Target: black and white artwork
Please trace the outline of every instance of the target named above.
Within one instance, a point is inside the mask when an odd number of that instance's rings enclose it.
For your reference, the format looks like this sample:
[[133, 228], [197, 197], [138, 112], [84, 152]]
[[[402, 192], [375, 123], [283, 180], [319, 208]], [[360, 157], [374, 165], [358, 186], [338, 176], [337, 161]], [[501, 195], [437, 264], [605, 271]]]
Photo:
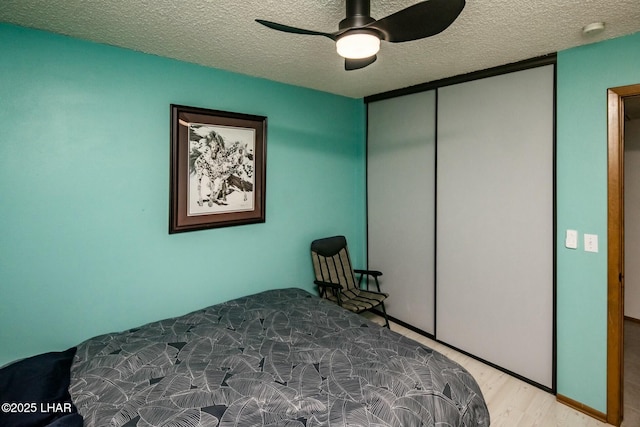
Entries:
[[265, 222], [266, 139], [267, 129], [267, 117], [261, 116], [171, 104], [170, 196], [169, 233], [174, 233]]
[[213, 214], [217, 213], [250, 211], [254, 209], [254, 192], [255, 182], [254, 178], [255, 164], [254, 148], [255, 130], [251, 129], [195, 123], [189, 123], [189, 157], [188, 216]]

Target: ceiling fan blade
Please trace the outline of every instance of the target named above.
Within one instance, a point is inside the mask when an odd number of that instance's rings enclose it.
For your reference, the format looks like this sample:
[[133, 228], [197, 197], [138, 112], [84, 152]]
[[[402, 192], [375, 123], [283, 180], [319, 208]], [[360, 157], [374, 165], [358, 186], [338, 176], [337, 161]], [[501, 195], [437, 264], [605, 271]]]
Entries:
[[465, 6], [465, 0], [427, 0], [416, 4], [395, 13], [370, 24], [365, 27], [380, 31], [384, 40], [395, 43], [416, 40], [432, 36], [441, 32], [451, 25], [459, 15]]
[[308, 30], [289, 26], [269, 21], [257, 19], [255, 21], [269, 28], [280, 31], [288, 33], [300, 34], [305, 35], [317, 35], [327, 37], [335, 41], [338, 34], [321, 32], [312, 30]]
[[366, 58], [358, 59], [353, 59], [345, 58], [345, 70], [349, 71], [363, 68], [375, 62], [378, 56], [374, 55]]

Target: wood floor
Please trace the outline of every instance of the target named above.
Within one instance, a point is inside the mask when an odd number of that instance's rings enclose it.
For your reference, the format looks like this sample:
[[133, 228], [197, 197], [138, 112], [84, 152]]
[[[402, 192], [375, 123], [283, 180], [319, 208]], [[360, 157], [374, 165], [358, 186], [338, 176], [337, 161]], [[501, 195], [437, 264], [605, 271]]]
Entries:
[[[476, 379], [480, 386], [490, 411], [492, 427], [609, 427], [611, 426], [558, 402], [555, 396], [463, 354], [394, 323], [391, 323], [391, 329], [440, 352], [464, 366]], [[621, 427], [640, 427], [640, 323], [625, 322], [625, 406], [624, 411], [625, 419]], [[372, 320], [382, 324], [382, 319], [374, 315], [364, 314]]]

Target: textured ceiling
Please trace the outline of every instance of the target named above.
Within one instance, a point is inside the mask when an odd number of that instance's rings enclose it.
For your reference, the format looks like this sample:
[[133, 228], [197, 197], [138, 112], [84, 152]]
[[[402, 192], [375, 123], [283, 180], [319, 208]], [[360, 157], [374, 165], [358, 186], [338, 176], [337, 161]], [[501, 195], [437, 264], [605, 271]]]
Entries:
[[[376, 63], [364, 69], [346, 72], [331, 40], [321, 37], [287, 34], [265, 28], [253, 20], [259, 18], [298, 27], [330, 32], [336, 30], [338, 22], [344, 17], [344, 0], [137, 0], [0, 0], [0, 21], [31, 27], [190, 62], [357, 98], [513, 62], [640, 31], [640, 0], [469, 0], [458, 19], [446, 31], [431, 38], [399, 44], [383, 43]], [[416, 3], [416, 0], [371, 0], [371, 15], [378, 19]], [[604, 21], [607, 29], [599, 35], [583, 36], [582, 27], [595, 21]]]

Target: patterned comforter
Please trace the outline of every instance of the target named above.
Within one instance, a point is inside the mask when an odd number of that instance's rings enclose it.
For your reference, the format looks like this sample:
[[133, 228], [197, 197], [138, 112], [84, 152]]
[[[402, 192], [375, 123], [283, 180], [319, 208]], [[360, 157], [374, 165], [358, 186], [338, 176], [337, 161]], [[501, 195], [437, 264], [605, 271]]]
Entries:
[[284, 289], [268, 291], [220, 304], [179, 317], [155, 322], [128, 331], [98, 336], [79, 345], [71, 371], [71, 397], [85, 421], [85, 427], [122, 426], [243, 427], [258, 426], [289, 427], [340, 426], [489, 426], [489, 414], [478, 385], [465, 369], [439, 353], [300, 289]]

